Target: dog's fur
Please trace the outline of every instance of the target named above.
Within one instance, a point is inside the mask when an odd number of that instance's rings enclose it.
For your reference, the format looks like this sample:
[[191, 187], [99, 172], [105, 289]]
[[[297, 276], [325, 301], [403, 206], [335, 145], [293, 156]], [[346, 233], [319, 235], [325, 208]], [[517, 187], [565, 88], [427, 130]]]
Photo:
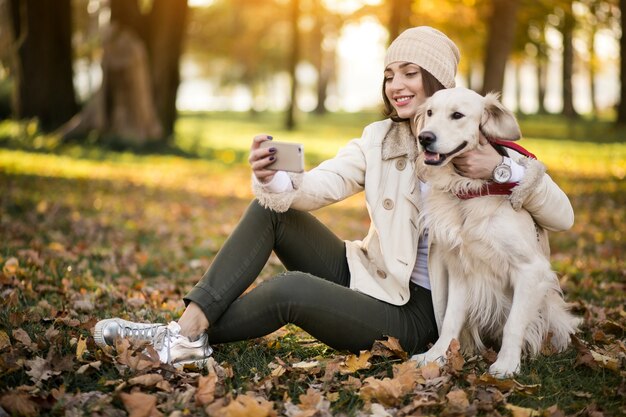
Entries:
[[580, 321], [569, 313], [561, 292], [557, 276], [551, 269], [547, 252], [540, 247], [535, 222], [526, 210], [513, 210], [507, 196], [485, 196], [468, 199], [458, 199], [457, 194], [480, 189], [486, 181], [466, 178], [456, 173], [451, 161], [454, 157], [479, 146], [479, 131], [488, 139], [518, 140], [520, 136], [519, 126], [512, 113], [500, 103], [496, 94], [489, 93], [484, 97], [468, 89], [454, 88], [439, 91], [426, 101], [418, 114], [420, 129], [420, 156], [417, 163], [418, 175], [432, 187], [425, 203], [425, 214], [421, 225], [428, 228], [434, 251], [446, 259], [448, 274], [447, 304], [439, 338], [430, 350], [412, 358], [423, 364], [432, 361], [444, 362], [450, 342], [457, 338], [465, 352], [485, 350], [484, 340], [502, 343], [498, 357], [488, 370], [495, 375], [506, 378], [518, 372], [522, 353], [537, 354], [547, 337], [557, 351], [565, 350]]

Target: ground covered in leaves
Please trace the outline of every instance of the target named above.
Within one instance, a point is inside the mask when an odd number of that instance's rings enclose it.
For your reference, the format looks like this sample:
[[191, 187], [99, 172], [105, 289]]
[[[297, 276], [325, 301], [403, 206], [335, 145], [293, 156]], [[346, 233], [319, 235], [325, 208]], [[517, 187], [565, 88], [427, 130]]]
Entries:
[[[296, 328], [289, 326], [263, 339], [218, 346], [206, 368], [178, 370], [159, 363], [151, 350], [123, 343], [108, 351], [96, 348], [91, 333], [96, 320], [117, 315], [135, 321], [167, 321], [178, 318], [184, 307], [181, 298], [202, 274], [250, 201], [249, 171], [234, 160], [210, 161], [169, 156], [143, 156], [116, 153], [72, 155], [0, 150], [0, 415], [185, 416], [295, 416], [362, 415], [387, 416], [431, 415], [596, 416], [626, 415], [626, 314], [625, 310], [626, 152], [622, 144], [607, 149], [593, 148], [594, 165], [582, 160], [591, 154], [588, 148], [576, 151], [565, 141], [533, 142], [533, 152], [545, 155], [552, 175], [570, 196], [578, 218], [572, 231], [551, 235], [554, 268], [558, 271], [565, 294], [585, 323], [567, 353], [555, 354], [547, 348], [537, 359], [524, 361], [522, 372], [516, 379], [496, 380], [484, 373], [495, 357], [493, 350], [476, 357], [462, 357], [454, 344], [450, 349], [448, 366], [416, 369], [395, 339], [383, 340], [358, 356], [331, 350]], [[340, 236], [350, 239], [363, 237], [368, 225], [361, 199], [355, 199], [316, 214]], [[282, 270], [276, 259], [270, 259], [260, 279], [267, 279]]]

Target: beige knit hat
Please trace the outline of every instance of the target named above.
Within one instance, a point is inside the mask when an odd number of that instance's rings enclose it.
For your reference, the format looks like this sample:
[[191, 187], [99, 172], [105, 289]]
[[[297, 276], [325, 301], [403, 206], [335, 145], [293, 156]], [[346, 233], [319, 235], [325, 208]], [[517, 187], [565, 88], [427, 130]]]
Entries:
[[431, 27], [425, 26], [420, 26], [404, 30], [391, 44], [387, 50], [385, 60], [385, 67], [394, 62], [400, 61], [411, 62], [420, 66], [431, 74], [446, 88], [451, 88], [455, 86], [455, 77], [460, 56], [457, 46], [443, 33]]

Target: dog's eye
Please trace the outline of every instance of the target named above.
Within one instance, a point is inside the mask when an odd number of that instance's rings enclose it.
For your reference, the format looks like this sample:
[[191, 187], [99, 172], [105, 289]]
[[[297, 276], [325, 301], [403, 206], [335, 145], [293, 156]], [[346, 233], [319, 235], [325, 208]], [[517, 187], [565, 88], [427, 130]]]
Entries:
[[432, 116], [432, 110], [428, 109], [426, 112], [426, 114], [428, 117]]
[[463, 114], [459, 112], [453, 112], [451, 116], [452, 119], [456, 120], [460, 119], [464, 117], [464, 114]]

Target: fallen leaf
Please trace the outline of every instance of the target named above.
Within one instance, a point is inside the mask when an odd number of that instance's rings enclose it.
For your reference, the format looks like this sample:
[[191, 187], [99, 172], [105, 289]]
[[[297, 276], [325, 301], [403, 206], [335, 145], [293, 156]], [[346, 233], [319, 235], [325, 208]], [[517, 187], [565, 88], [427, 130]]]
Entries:
[[215, 398], [215, 393], [216, 385], [218, 380], [217, 376], [213, 371], [206, 376], [200, 376], [198, 383], [198, 387], [195, 393], [195, 399], [196, 403], [204, 406], [209, 404], [213, 402]]
[[599, 325], [604, 332], [615, 335], [619, 337], [623, 336], [626, 331], [625, 327], [621, 324], [618, 322], [610, 320], [605, 320]]
[[326, 394], [326, 398], [330, 401], [332, 402], [336, 402], [340, 397], [340, 393], [338, 392], [331, 392]]
[[366, 402], [375, 399], [382, 404], [387, 406], [394, 407], [399, 405], [404, 397], [413, 391], [418, 382], [419, 371], [416, 367], [414, 361], [406, 361], [393, 367], [394, 378], [385, 378], [381, 380], [373, 377], [366, 378], [359, 394]]
[[155, 396], [139, 392], [132, 393], [119, 393], [125, 408], [129, 415], [129, 417], [159, 417], [163, 415], [156, 407], [157, 403], [157, 399]]
[[369, 361], [372, 355], [369, 351], [361, 351], [358, 357], [356, 355], [352, 354], [347, 357], [345, 361], [340, 368], [340, 372], [343, 374], [353, 373], [360, 370], [367, 369], [371, 368], [371, 364]]
[[393, 357], [397, 357], [406, 362], [408, 355], [401, 346], [399, 340], [394, 337], [388, 336], [386, 340], [376, 340], [373, 345], [371, 350], [372, 356]]
[[76, 350], [76, 357], [78, 361], [82, 361], [83, 356], [87, 350], [87, 339], [85, 338], [81, 335], [77, 343]]
[[168, 381], [164, 379], [164, 380], [158, 382], [155, 386], [157, 388], [165, 392], [169, 392], [168, 393], [173, 391], [173, 389], [171, 385]]
[[40, 415], [37, 404], [33, 401], [27, 393], [16, 391], [11, 391], [4, 394], [0, 399], [0, 406], [6, 410], [9, 414], [27, 417]]
[[394, 379], [398, 380], [402, 385], [411, 385], [411, 389], [417, 384], [420, 373], [419, 369], [415, 365], [415, 361], [406, 361], [399, 364], [393, 366], [393, 371]]
[[465, 412], [470, 405], [466, 392], [460, 389], [456, 389], [447, 393], [446, 396], [447, 401], [446, 410], [447, 411], [452, 414], [460, 414]]
[[5, 263], [3, 267], [3, 273], [8, 276], [14, 276], [17, 272], [19, 268], [19, 263], [18, 259], [14, 257], [10, 257]]
[[2, 330], [0, 330], [0, 351], [4, 350], [6, 347], [10, 347], [11, 345], [10, 338], [6, 332]]
[[452, 369], [457, 372], [462, 371], [465, 361], [460, 351], [460, 343], [457, 339], [453, 339], [450, 344], [447, 351], [446, 355], [447, 359], [447, 365]]
[[130, 385], [141, 385], [147, 387], [151, 387], [164, 380], [163, 376], [159, 374], [145, 374], [143, 375], [137, 376], [129, 379], [128, 381]]
[[376, 403], [372, 403], [374, 404], [371, 404], [369, 416], [372, 417], [393, 417], [393, 414], [391, 414], [385, 409], [383, 405]]
[[620, 363], [619, 359], [608, 356], [600, 353], [590, 349], [590, 353], [593, 359], [599, 366], [603, 368], [608, 369], [614, 372], [619, 372], [620, 367]]
[[513, 417], [530, 417], [539, 416], [542, 414], [536, 410], [529, 408], [527, 408], [516, 406], [512, 404], [506, 404], [506, 408], [510, 411]]
[[313, 410], [320, 410], [324, 409], [327, 410], [329, 406], [329, 403], [323, 396], [320, 392], [312, 388], [309, 388], [306, 393], [299, 396], [300, 403], [299, 405], [301, 409], [306, 410], [308, 409]]
[[329, 411], [330, 407], [330, 401], [325, 398], [320, 392], [312, 388], [309, 388], [306, 393], [299, 396], [299, 404], [296, 405], [289, 401], [285, 403], [285, 415], [288, 417], [330, 417], [331, 415]]
[[320, 365], [319, 361], [315, 360], [313, 361], [303, 361], [295, 363], [291, 365], [292, 368], [308, 370], [316, 367]]
[[348, 389], [352, 390], [356, 390], [360, 389], [362, 385], [362, 381], [358, 378], [352, 377], [354, 376], [349, 376], [347, 380], [343, 381], [342, 384], [343, 385]]
[[30, 337], [26, 331], [21, 328], [20, 328], [13, 330], [12, 334], [13, 338], [22, 344], [27, 348], [32, 351], [37, 351], [38, 349], [36, 344], [32, 342], [31, 338]]
[[286, 370], [283, 366], [279, 365], [277, 365], [273, 370], [272, 368], [271, 374], [270, 372], [271, 377], [276, 378], [282, 376], [286, 371]]
[[211, 415], [217, 417], [273, 417], [277, 415], [273, 408], [274, 407], [274, 403], [259, 397], [243, 394], [232, 400], [229, 404], [222, 408], [214, 410], [212, 409]]
[[143, 371], [150, 368], [159, 368], [161, 364], [158, 357], [151, 346], [147, 346], [144, 350], [152, 355], [149, 356], [141, 351], [137, 351], [130, 347], [130, 342], [126, 339], [118, 339], [116, 342], [116, 349], [118, 354], [116, 358], [119, 363], [128, 367], [135, 371]]
[[385, 378], [381, 380], [373, 377], [369, 377], [364, 380], [363, 385], [359, 393], [360, 396], [364, 401], [369, 402], [373, 399], [386, 406], [393, 407], [399, 405], [399, 404], [406, 393], [403, 389], [402, 385], [396, 380], [388, 378]]
[[430, 362], [425, 365], [419, 368], [424, 379], [427, 380], [433, 379], [439, 377], [441, 374], [441, 370], [439, 365], [435, 362]]
[[25, 361], [26, 366], [30, 368], [30, 370], [25, 372], [31, 377], [32, 381], [37, 385], [53, 376], [60, 374], [60, 372], [51, 370], [49, 362], [44, 359], [40, 357], [35, 357], [34, 359]]
[[64, 245], [58, 242], [51, 242], [48, 244], [48, 248], [56, 252], [64, 252], [65, 250], [65, 249]]
[[525, 385], [518, 382], [511, 378], [505, 379], [501, 379], [494, 376], [490, 374], [485, 373], [476, 380], [476, 384], [486, 386], [492, 386], [496, 388], [501, 391], [506, 392], [513, 390], [527, 395], [531, 395], [535, 394], [541, 385], [539, 384], [533, 384]]
[[99, 361], [95, 361], [87, 364], [82, 365], [76, 372], [78, 374], [83, 374], [89, 369], [99, 369], [103, 362]]
[[46, 331], [44, 335], [46, 340], [52, 343], [60, 335], [60, 331], [54, 328], [54, 324], [53, 323]]

